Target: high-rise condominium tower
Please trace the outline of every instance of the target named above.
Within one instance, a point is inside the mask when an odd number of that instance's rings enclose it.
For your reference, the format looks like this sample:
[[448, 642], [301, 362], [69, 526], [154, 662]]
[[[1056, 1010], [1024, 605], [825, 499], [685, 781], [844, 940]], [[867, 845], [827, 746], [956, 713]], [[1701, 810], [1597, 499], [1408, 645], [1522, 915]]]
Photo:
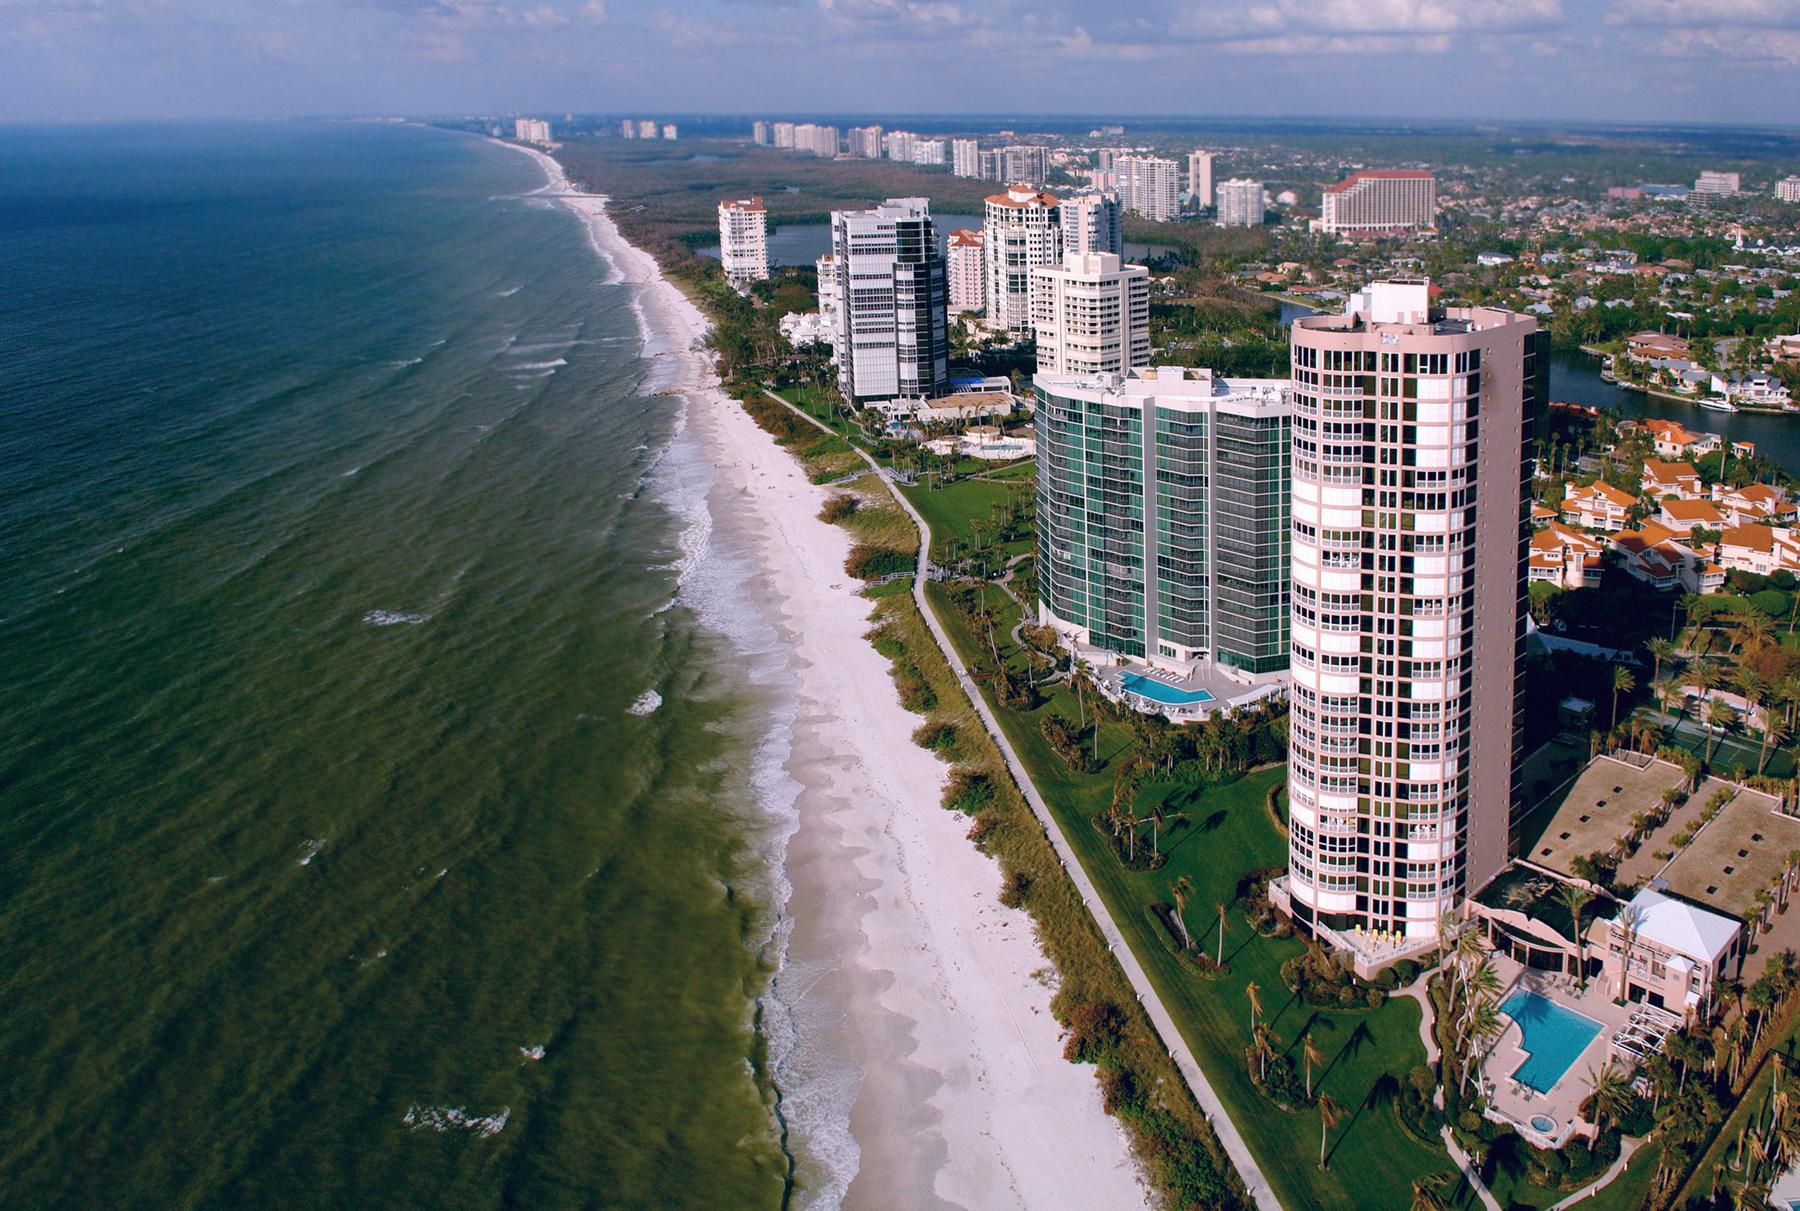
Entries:
[[1114, 157], [1111, 167], [1114, 182], [1125, 208], [1153, 221], [1171, 221], [1177, 216], [1179, 188], [1177, 162], [1163, 157], [1128, 155]]
[[1061, 264], [1034, 268], [1030, 274], [1031, 321], [1036, 338], [1038, 373], [1060, 375], [1121, 374], [1150, 361], [1149, 316], [1149, 274], [1145, 266], [1125, 265], [1112, 253], [1066, 253]]
[[1224, 380], [1206, 370], [1162, 367], [1134, 369], [1125, 375], [1036, 376], [1040, 621], [1081, 642], [1184, 674], [1214, 663], [1256, 674], [1278, 674], [1287, 664], [1289, 384], [1284, 380]]
[[833, 212], [833, 264], [839, 333], [834, 344], [841, 392], [851, 403], [930, 398], [944, 394], [948, 381], [945, 264], [926, 198], [891, 199], [870, 210]]
[[983, 239], [987, 270], [987, 316], [989, 327], [1027, 336], [1031, 326], [1029, 294], [1031, 269], [1059, 262], [1061, 254], [1059, 199], [1027, 186], [1013, 186], [1003, 193], [986, 198]]
[[1188, 191], [1197, 206], [1203, 208], [1212, 205], [1214, 200], [1213, 154], [1203, 150], [1195, 150], [1188, 155]]
[[1294, 404], [1289, 873], [1274, 891], [1303, 925], [1376, 965], [1436, 939], [1439, 917], [1506, 864], [1517, 805], [1522, 716], [1519, 688], [1526, 631], [1529, 482], [1547, 384], [1548, 337], [1531, 317], [1491, 307], [1433, 310], [1425, 282], [1388, 282], [1353, 295], [1345, 314], [1300, 318], [1291, 328]]
[[978, 140], [970, 139], [953, 139], [951, 143], [952, 171], [955, 176], [966, 178], [981, 178], [980, 151]]
[[1320, 230], [1329, 233], [1358, 232], [1379, 235], [1431, 228], [1435, 225], [1435, 178], [1430, 172], [1410, 170], [1360, 171], [1323, 190]]
[[1216, 195], [1216, 219], [1221, 226], [1261, 226], [1265, 219], [1264, 198], [1265, 191], [1263, 182], [1245, 179], [1233, 179], [1218, 183]]
[[949, 308], [955, 314], [982, 310], [985, 306], [985, 262], [983, 254], [983, 236], [980, 230], [960, 229], [949, 234], [946, 244]]
[[881, 125], [851, 127], [847, 136], [847, 150], [851, 156], [874, 159], [882, 157], [884, 146], [884, 133]]
[[1098, 252], [1123, 255], [1121, 205], [1117, 192], [1109, 190], [1090, 190], [1062, 200], [1060, 207], [1063, 254]]
[[718, 206], [721, 264], [728, 282], [736, 289], [742, 290], [752, 282], [769, 277], [766, 212], [760, 196], [722, 201]]

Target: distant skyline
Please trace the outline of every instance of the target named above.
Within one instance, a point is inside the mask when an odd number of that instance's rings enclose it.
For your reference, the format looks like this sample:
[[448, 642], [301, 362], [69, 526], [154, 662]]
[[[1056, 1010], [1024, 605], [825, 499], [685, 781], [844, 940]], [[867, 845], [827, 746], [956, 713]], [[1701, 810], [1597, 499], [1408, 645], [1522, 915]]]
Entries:
[[365, 113], [563, 112], [726, 113], [782, 112], [1099, 114], [1213, 117], [1416, 117], [1422, 119], [1795, 123], [1800, 68], [1800, 0], [1157, 0], [1109, 5], [1056, 0], [696, 0], [0, 0], [0, 121]]

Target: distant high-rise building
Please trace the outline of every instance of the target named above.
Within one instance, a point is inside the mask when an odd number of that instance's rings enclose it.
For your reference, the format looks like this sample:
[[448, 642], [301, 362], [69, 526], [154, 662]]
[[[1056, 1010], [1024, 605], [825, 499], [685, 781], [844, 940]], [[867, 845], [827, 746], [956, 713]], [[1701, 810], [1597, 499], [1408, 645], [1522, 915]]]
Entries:
[[795, 147], [795, 140], [796, 124], [790, 122], [778, 121], [773, 123], [772, 130], [772, 145], [777, 148], [790, 149]]
[[1694, 185], [1692, 193], [1719, 195], [1733, 195], [1741, 191], [1741, 174], [1734, 172], [1724, 172], [1707, 170], [1700, 173]]
[[661, 137], [665, 140], [673, 141], [678, 139], [678, 125], [674, 123], [664, 123], [661, 128]]
[[1289, 872], [1270, 892], [1309, 933], [1352, 950], [1364, 970], [1438, 943], [1439, 920], [1508, 863], [1520, 812], [1531, 473], [1548, 390], [1548, 336], [1532, 317], [1492, 307], [1436, 309], [1421, 281], [1376, 283], [1352, 297], [1344, 314], [1302, 317], [1291, 325], [1293, 401]]
[[996, 150], [996, 179], [1012, 182], [1042, 184], [1048, 176], [1048, 149], [1042, 146], [1026, 145], [1009, 145]]
[[1353, 233], [1380, 235], [1432, 228], [1435, 224], [1435, 177], [1430, 172], [1414, 170], [1365, 170], [1325, 188], [1322, 198], [1322, 215], [1318, 229], [1330, 234]]
[[1178, 171], [1176, 161], [1162, 157], [1129, 155], [1114, 157], [1111, 170], [1122, 205], [1128, 210], [1153, 221], [1172, 221], [1178, 214]]
[[722, 201], [718, 206], [721, 264], [728, 282], [741, 291], [751, 283], [769, 277], [766, 210], [759, 196]]
[[638, 137], [645, 139], [656, 139], [659, 134], [658, 123], [654, 120], [644, 119], [638, 121]]
[[1775, 192], [1777, 199], [1783, 202], [1800, 202], [1800, 176], [1789, 176], [1778, 182], [1775, 187]]
[[966, 178], [981, 178], [981, 170], [979, 142], [975, 139], [956, 139], [951, 142], [952, 170], [955, 176]]
[[760, 145], [768, 145], [771, 141], [770, 124], [764, 120], [755, 120], [752, 124], [752, 133], [753, 143]]
[[637, 134], [637, 128], [635, 120], [629, 119], [625, 119], [620, 121], [620, 131], [621, 137], [629, 139], [635, 138]]
[[824, 158], [835, 158], [840, 152], [840, 132], [836, 126], [808, 124], [796, 125], [793, 134], [793, 145], [796, 150], [803, 150]]
[[1196, 150], [1189, 153], [1187, 189], [1196, 206], [1203, 209], [1213, 204], [1214, 196], [1213, 154], [1204, 150]]
[[1109, 190], [1090, 190], [1063, 199], [1060, 208], [1063, 253], [1110, 253], [1123, 256], [1122, 209], [1117, 192]]
[[1124, 265], [1116, 253], [1066, 253], [1060, 264], [1035, 267], [1030, 272], [1031, 324], [1036, 337], [1037, 372], [1060, 375], [1119, 374], [1150, 361], [1149, 312], [1149, 273], [1144, 266]]
[[984, 180], [1001, 180], [1001, 156], [998, 149], [978, 150], [978, 178]]
[[1025, 185], [1015, 185], [985, 200], [984, 255], [987, 264], [986, 299], [988, 327], [1021, 336], [1029, 335], [1031, 327], [1030, 294], [1030, 271], [1037, 266], [1057, 264], [1061, 257], [1060, 206], [1057, 197]]
[[946, 151], [946, 142], [940, 139], [916, 139], [913, 150], [912, 163], [929, 166], [940, 166], [945, 163]]
[[852, 127], [847, 134], [847, 151], [853, 156], [864, 158], [880, 158], [883, 152], [883, 128], [879, 125]]
[[1218, 665], [1243, 671], [1254, 681], [1275, 681], [1288, 665], [1290, 381], [1225, 379], [1204, 368], [1156, 367], [1093, 376], [1036, 375], [1037, 501], [1039, 620], [1086, 645], [1186, 675]]
[[1224, 226], [1261, 226], [1265, 219], [1264, 186], [1261, 181], [1245, 179], [1231, 179], [1218, 184], [1215, 197], [1217, 221]]
[[832, 346], [834, 365], [837, 360], [837, 341], [841, 338], [840, 320], [838, 312], [835, 258], [832, 253], [825, 253], [815, 262], [820, 321]]
[[886, 133], [884, 140], [887, 158], [896, 161], [911, 162], [914, 146], [918, 137], [914, 132], [903, 130], [894, 130]]
[[948, 386], [947, 287], [945, 265], [926, 198], [890, 199], [871, 210], [833, 212], [833, 263], [839, 335], [834, 343], [841, 392], [852, 404], [942, 396]]
[[961, 229], [950, 233], [947, 240], [947, 256], [949, 308], [952, 313], [979, 312], [986, 306], [985, 280], [985, 262], [983, 254], [983, 236], [980, 230]]
[[518, 118], [514, 124], [516, 141], [546, 145], [552, 142], [550, 123], [544, 120], [527, 118]]

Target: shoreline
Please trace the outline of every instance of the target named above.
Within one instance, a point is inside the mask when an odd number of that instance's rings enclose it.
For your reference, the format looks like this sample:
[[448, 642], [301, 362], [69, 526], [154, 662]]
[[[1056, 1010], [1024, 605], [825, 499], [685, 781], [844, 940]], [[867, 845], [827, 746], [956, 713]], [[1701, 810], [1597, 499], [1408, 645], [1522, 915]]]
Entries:
[[584, 216], [595, 247], [622, 280], [636, 284], [645, 355], [680, 362], [671, 391], [687, 399], [685, 440], [701, 444], [714, 473], [708, 500], [720, 542], [746, 544], [760, 571], [744, 588], [783, 635], [795, 709], [784, 771], [798, 789], [783, 871], [789, 890], [777, 934], [781, 953], [764, 1010], [787, 1016], [788, 1049], [770, 1060], [801, 1183], [794, 1205], [805, 1207], [1142, 1207], [1148, 1198], [1123, 1128], [1105, 1113], [1091, 1071], [1061, 1058], [1061, 1030], [1048, 1008], [1056, 980], [1026, 913], [998, 903], [999, 867], [965, 838], [967, 821], [938, 805], [948, 767], [909, 739], [921, 720], [901, 707], [885, 660], [865, 638], [871, 606], [842, 568], [852, 538], [817, 515], [827, 494], [723, 391], [707, 355], [689, 352], [709, 324], [646, 254], [625, 242], [604, 213], [604, 198], [571, 193], [557, 163], [546, 154], [510, 144], [546, 165], [546, 192]]

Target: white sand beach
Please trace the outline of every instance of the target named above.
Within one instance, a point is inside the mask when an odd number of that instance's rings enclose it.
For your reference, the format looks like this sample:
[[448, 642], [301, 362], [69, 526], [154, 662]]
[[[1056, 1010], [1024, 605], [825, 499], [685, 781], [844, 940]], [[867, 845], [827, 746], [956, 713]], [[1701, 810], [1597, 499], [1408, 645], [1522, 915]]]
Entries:
[[[901, 708], [885, 661], [865, 639], [871, 607], [843, 571], [850, 536], [816, 516], [827, 494], [721, 390], [707, 355], [693, 351], [707, 324], [697, 309], [659, 274], [653, 259], [622, 241], [598, 197], [573, 195], [554, 160], [540, 154], [554, 195], [586, 218], [598, 250], [627, 282], [638, 284], [646, 354], [681, 359], [674, 387], [689, 401], [688, 433], [705, 446], [715, 476], [709, 502], [715, 525], [732, 528], [760, 558], [762, 574], [744, 592], [760, 599], [792, 643], [791, 672], [797, 709], [787, 770], [800, 787], [797, 828], [787, 844], [787, 966], [777, 982], [808, 1036], [789, 1121], [807, 1184], [798, 1206], [872, 1208], [1135, 1208], [1147, 1200], [1123, 1133], [1104, 1112], [1092, 1069], [1063, 1061], [1059, 1028], [1048, 1010], [1054, 978], [1026, 915], [998, 903], [999, 869], [966, 839], [967, 820], [938, 806], [947, 767], [909, 740], [920, 719]], [[832, 1155], [805, 1159], [813, 1139]]]

